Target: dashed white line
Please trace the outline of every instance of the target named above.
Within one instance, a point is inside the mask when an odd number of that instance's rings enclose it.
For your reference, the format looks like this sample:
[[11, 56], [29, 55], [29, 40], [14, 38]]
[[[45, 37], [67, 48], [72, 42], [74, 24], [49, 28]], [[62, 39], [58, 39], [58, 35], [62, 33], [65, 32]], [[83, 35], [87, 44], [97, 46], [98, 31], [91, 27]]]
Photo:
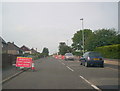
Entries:
[[99, 91], [101, 91], [97, 86], [93, 85], [91, 85], [92, 87]]
[[61, 61], [58, 62], [63, 63]]
[[74, 70], [67, 66], [66, 66], [69, 70], [74, 71]]
[[66, 65], [64, 63], [61, 64]]
[[98, 87], [94, 85], [83, 77], [84, 76], [80, 76], [80, 78], [81, 78], [87, 82], [89, 84], [95, 89], [99, 91], [103, 91], [102, 90], [98, 88]]
[[79, 76], [88, 83], [91, 84], [91, 83], [84, 78], [85, 77]]

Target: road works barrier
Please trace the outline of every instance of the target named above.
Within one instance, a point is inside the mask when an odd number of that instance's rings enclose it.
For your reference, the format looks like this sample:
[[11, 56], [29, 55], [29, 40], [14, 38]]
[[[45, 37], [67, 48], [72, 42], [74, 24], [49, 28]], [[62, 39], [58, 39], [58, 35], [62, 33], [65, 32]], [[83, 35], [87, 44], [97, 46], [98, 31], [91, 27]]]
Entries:
[[57, 59], [65, 59], [65, 56], [61, 55], [55, 55], [54, 57]]
[[34, 63], [31, 57], [17, 57], [16, 62], [16, 67], [19, 67], [24, 69], [25, 68], [31, 68], [32, 70], [36, 70], [35, 69]]
[[16, 62], [16, 67], [25, 67], [30, 68], [32, 64], [32, 58], [26, 57], [17, 57]]

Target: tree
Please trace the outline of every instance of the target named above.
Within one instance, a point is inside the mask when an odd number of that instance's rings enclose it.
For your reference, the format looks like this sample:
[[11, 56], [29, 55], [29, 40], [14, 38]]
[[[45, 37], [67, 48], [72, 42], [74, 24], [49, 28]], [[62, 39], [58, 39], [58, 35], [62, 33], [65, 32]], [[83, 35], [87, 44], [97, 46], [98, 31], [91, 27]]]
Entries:
[[87, 41], [89, 40], [90, 36], [94, 35], [93, 34], [92, 30], [88, 29], [84, 29], [84, 30], [77, 31], [77, 33], [75, 33], [72, 39], [73, 42], [72, 47], [74, 50], [82, 50], [83, 49], [83, 45], [82, 32], [84, 32], [84, 46], [85, 44], [84, 49], [87, 50], [86, 47]]
[[84, 44], [84, 49], [87, 51], [92, 51], [97, 47], [109, 45], [116, 44], [120, 44], [119, 38], [120, 40], [120, 34], [116, 34], [118, 33], [114, 30], [116, 29], [99, 29], [93, 32], [91, 32], [93, 31], [89, 29], [85, 29], [83, 30], [77, 31], [77, 33], [75, 33], [73, 39], [72, 37], [73, 42], [72, 47], [74, 50], [82, 50], [82, 44], [83, 46], [82, 39], [82, 31], [84, 31], [84, 39], [85, 37]]
[[68, 46], [67, 46], [65, 42], [60, 42], [59, 45], [59, 54], [62, 55], [63, 55], [68, 52], [72, 52], [72, 48]]
[[49, 56], [49, 52], [48, 48], [44, 47], [46, 48], [43, 48], [42, 54], [44, 57]]
[[86, 45], [87, 47], [86, 48], [91, 51], [95, 49], [96, 47], [107, 46], [105, 45], [119, 44], [120, 42], [118, 40], [118, 36], [120, 36], [116, 34], [118, 33], [114, 30], [116, 29], [99, 29], [93, 32], [95, 33], [91, 36], [89, 38], [86, 43], [88, 43]]

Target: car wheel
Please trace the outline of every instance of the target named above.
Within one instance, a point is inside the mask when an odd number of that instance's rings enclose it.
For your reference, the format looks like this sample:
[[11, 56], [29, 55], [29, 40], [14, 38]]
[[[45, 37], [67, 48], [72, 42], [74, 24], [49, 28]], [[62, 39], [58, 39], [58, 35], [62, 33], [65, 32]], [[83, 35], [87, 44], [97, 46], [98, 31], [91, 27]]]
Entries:
[[82, 63], [79, 64], [82, 65]]
[[87, 62], [85, 62], [85, 67], [89, 67], [89, 66]]
[[99, 66], [102, 67], [104, 67], [104, 65]]

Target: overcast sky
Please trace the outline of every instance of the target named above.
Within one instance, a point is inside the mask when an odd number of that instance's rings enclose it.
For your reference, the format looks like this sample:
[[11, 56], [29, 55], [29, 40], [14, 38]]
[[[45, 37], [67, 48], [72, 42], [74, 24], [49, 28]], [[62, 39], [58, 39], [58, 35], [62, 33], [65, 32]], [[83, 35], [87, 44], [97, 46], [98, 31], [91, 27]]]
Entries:
[[2, 3], [2, 36], [5, 41], [8, 42], [8, 41], [13, 42], [18, 46], [20, 47], [23, 45], [25, 45], [30, 48], [37, 48], [40, 53], [44, 47], [45, 47], [49, 48], [50, 54], [58, 51], [58, 48], [59, 42], [64, 41], [68, 44], [71, 45], [72, 42], [71, 39], [76, 32], [80, 29], [81, 29], [81, 23], [80, 18], [84, 18], [84, 28], [95, 30], [102, 28], [115, 28], [117, 31], [118, 23], [118, 3], [116, 2], [95, 2], [84, 2], [86, 3], [78, 2], [61, 2], [63, 3], [57, 2], [59, 3], [49, 2], [44, 3], [42, 2], [31, 2], [33, 3], [27, 2], [17, 2], [19, 3], [11, 2], [5, 2], [7, 3]]

